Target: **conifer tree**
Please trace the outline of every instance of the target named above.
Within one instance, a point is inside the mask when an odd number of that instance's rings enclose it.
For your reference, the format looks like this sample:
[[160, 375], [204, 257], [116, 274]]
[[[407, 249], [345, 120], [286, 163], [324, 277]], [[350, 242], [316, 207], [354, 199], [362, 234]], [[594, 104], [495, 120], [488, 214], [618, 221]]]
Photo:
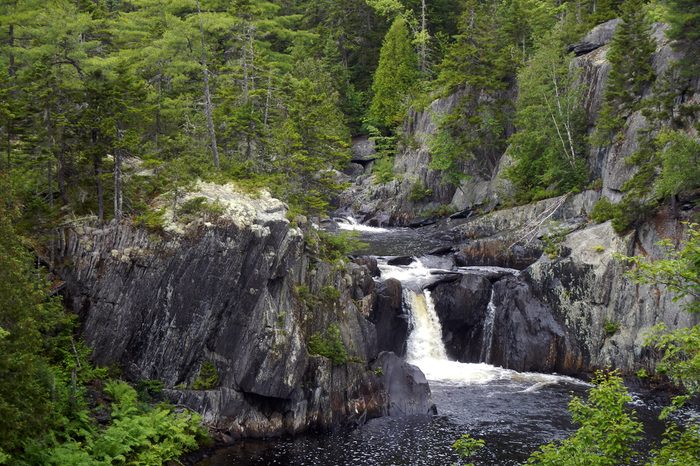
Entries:
[[683, 66], [684, 72], [688, 77], [696, 76], [700, 69], [700, 2], [693, 0], [667, 0], [668, 9], [667, 20], [671, 27], [667, 33], [668, 37], [676, 41], [676, 48], [684, 50], [686, 54], [682, 62]]
[[374, 94], [369, 111], [368, 120], [372, 125], [385, 130], [390, 130], [400, 124], [403, 119], [407, 109], [408, 100], [413, 91], [418, 79], [417, 59], [415, 51], [412, 45], [406, 21], [401, 17], [397, 17], [394, 21], [384, 40], [380, 55], [380, 59], [372, 87]]
[[626, 117], [635, 110], [645, 88], [655, 80], [655, 73], [651, 63], [651, 58], [655, 50], [655, 43], [650, 34], [650, 25], [647, 19], [642, 0], [626, 0], [622, 7], [622, 23], [618, 26], [609, 49], [608, 56], [611, 68], [605, 91], [605, 98], [598, 123], [598, 142], [604, 143], [607, 138], [621, 128]]

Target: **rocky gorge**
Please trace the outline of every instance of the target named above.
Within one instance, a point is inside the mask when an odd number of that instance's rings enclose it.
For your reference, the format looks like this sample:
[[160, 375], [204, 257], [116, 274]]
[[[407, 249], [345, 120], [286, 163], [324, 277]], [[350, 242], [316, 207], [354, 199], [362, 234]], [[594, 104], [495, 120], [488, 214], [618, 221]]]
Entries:
[[[80, 316], [82, 333], [100, 366], [120, 366], [129, 380], [160, 380], [170, 401], [201, 413], [206, 423], [224, 442], [243, 437], [269, 437], [359, 425], [381, 416], [429, 415], [435, 412], [427, 379], [420, 369], [406, 362], [407, 342], [415, 326], [407, 304], [405, 283], [392, 278], [381, 280], [376, 258], [361, 252], [339, 261], [327, 261], [307, 219], [287, 220], [287, 207], [266, 193], [246, 194], [234, 187], [202, 183], [182, 201], [197, 197], [224, 204], [224, 213], [214, 221], [178, 219], [170, 208], [164, 233], [160, 234], [126, 223], [72, 225], [61, 231], [55, 268], [66, 282], [67, 305]], [[662, 257], [658, 241], [668, 237], [679, 243], [684, 237], [685, 222], [698, 212], [694, 206], [674, 215], [668, 208], [624, 236], [616, 234], [609, 222], [594, 224], [588, 217], [601, 196], [617, 202], [633, 170], [624, 160], [635, 151], [637, 135], [646, 125], [641, 111], [632, 115], [621, 139], [611, 146], [592, 150], [586, 159], [599, 188], [510, 208], [505, 205], [510, 188], [503, 172], [510, 162], [507, 152], [485, 151], [462, 167], [472, 176], [458, 187], [443, 183], [442, 174], [430, 168], [430, 138], [437, 131], [436, 116], [456, 108], [460, 93], [433, 102], [427, 110], [411, 112], [403, 127], [413, 142], [397, 154], [393, 163], [397, 178], [381, 185], [373, 182], [374, 149], [370, 140], [356, 140], [354, 162], [345, 175], [352, 185], [338, 198], [338, 216], [349, 215], [374, 227], [414, 227], [408, 235], [432, 239], [435, 247], [371, 254], [404, 266], [422, 260], [435, 276], [423, 288], [431, 293], [448, 359], [465, 363], [485, 363], [519, 371], [584, 375], [601, 368], [614, 367], [628, 375], [656, 364], [655, 355], [643, 347], [646, 332], [660, 322], [673, 329], [698, 324], [664, 288], [632, 284], [625, 276], [626, 267], [615, 254]], [[573, 49], [586, 96], [585, 105], [590, 122], [596, 121], [609, 68], [605, 54], [617, 20], [600, 25]], [[656, 25], [654, 67], [661, 74], [675, 55], [663, 33], [664, 25]], [[309, 350], [314, 337], [343, 348], [347, 357], [341, 363]], [[458, 215], [437, 221], [429, 214], [445, 204]], [[419, 201], [410, 195], [417, 182], [431, 193]], [[213, 383], [201, 384], [207, 369], [214, 372]], [[686, 101], [700, 101], [698, 87]]]

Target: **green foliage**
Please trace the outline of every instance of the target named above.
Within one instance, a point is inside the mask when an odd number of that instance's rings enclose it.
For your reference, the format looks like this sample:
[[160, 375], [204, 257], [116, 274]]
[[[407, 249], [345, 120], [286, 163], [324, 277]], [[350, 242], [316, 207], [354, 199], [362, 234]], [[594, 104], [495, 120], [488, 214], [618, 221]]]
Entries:
[[556, 225], [555, 225], [542, 237], [543, 251], [551, 260], [555, 259], [561, 255], [562, 244], [565, 239], [568, 232], [567, 230]]
[[216, 388], [219, 384], [220, 380], [218, 372], [214, 364], [210, 361], [206, 361], [201, 365], [199, 373], [192, 385], [193, 390], [210, 390]]
[[594, 378], [595, 387], [590, 390], [587, 402], [575, 396], [568, 405], [574, 422], [579, 425], [578, 430], [570, 437], [560, 442], [548, 444], [542, 447], [530, 457], [527, 464], [547, 466], [574, 465], [617, 466], [630, 463], [635, 454], [634, 443], [641, 439], [642, 425], [626, 405], [632, 401], [618, 373], [598, 372]]
[[374, 182], [378, 184], [384, 184], [393, 181], [396, 177], [393, 168], [394, 161], [393, 157], [383, 156], [374, 161], [372, 165], [372, 173]]
[[697, 464], [700, 457], [700, 427], [697, 423], [691, 424], [688, 428], [684, 429], [679, 426], [675, 422], [671, 422], [664, 433], [660, 448], [652, 452], [652, 459], [649, 464], [655, 466], [692, 465]]
[[[53, 367], [52, 363], [63, 359], [60, 351], [70, 335], [71, 321], [64, 313], [59, 300], [50, 296], [50, 286], [44, 278], [45, 271], [33, 268], [33, 260], [21, 238], [17, 234], [12, 224], [17, 215], [15, 210], [7, 207], [10, 200], [5, 177], [0, 174], [0, 260], [0, 419], [0, 449], [9, 455], [22, 450], [25, 440], [40, 436], [61, 423], [56, 417], [62, 416], [65, 400], [63, 390], [73, 390], [65, 384], [65, 373], [63, 367]], [[51, 386], [56, 383], [60, 384], [53, 396]]]
[[368, 122], [374, 126], [386, 130], [391, 130], [402, 122], [406, 112], [408, 100], [412, 94], [418, 78], [417, 58], [411, 42], [406, 21], [401, 17], [397, 17], [393, 23], [383, 42], [378, 68], [375, 73], [372, 88], [374, 94], [368, 115]]
[[349, 254], [362, 250], [367, 245], [359, 240], [357, 232], [344, 232], [330, 233], [322, 231], [317, 231], [319, 254], [320, 258], [327, 261], [336, 263], [346, 259]]
[[[485, 446], [485, 441], [481, 439], [473, 439], [469, 434], [464, 434], [450, 446], [462, 459], [466, 459], [473, 455], [477, 451]], [[472, 462], [464, 465], [467, 466], [473, 466]]]
[[336, 305], [339, 300], [341, 296], [340, 291], [336, 287], [328, 285], [321, 288], [320, 293], [320, 297], [321, 301], [332, 306]]
[[682, 67], [683, 71], [686, 76], [696, 76], [700, 62], [700, 4], [694, 0], [667, 0], [668, 13], [665, 18], [670, 25], [670, 29], [667, 34], [669, 38], [675, 40], [676, 47], [687, 52], [682, 61]]
[[165, 209], [159, 209], [155, 210], [147, 210], [143, 213], [139, 215], [134, 218], [134, 223], [139, 226], [143, 227], [151, 231], [156, 232], [162, 232], [164, 228], [165, 224]]
[[433, 194], [432, 189], [427, 188], [422, 182], [418, 181], [412, 185], [410, 194], [409, 195], [409, 200], [413, 202], [420, 202], [430, 198]]
[[606, 320], [604, 323], [603, 327], [605, 334], [607, 337], [611, 337], [618, 333], [621, 327], [621, 326], [620, 322], [611, 320]]
[[[677, 246], [667, 240], [660, 243], [665, 252], [663, 259], [651, 260], [640, 257], [617, 256], [635, 267], [627, 274], [634, 282], [656, 286], [661, 285], [674, 294], [674, 300], [685, 300], [683, 306], [690, 312], [700, 312], [700, 232], [697, 224], [689, 224], [687, 241]], [[655, 327], [648, 335], [645, 343], [661, 353], [662, 357], [656, 368], [658, 372], [667, 376], [676, 384], [684, 388], [689, 395], [697, 395], [700, 391], [700, 325], [670, 331], [662, 324]], [[687, 395], [673, 398], [672, 405], [664, 409], [660, 418], [668, 421], [661, 447], [652, 453], [651, 465], [694, 464], [700, 456], [700, 426], [697, 419], [688, 421], [683, 429], [675, 420], [669, 420], [669, 415], [685, 403]]]
[[655, 79], [655, 74], [651, 62], [652, 55], [655, 51], [656, 45], [649, 32], [651, 27], [646, 15], [642, 0], [625, 0], [622, 5], [622, 22], [617, 28], [607, 55], [611, 68], [605, 90], [604, 102], [597, 122], [596, 137], [599, 146], [610, 142], [609, 138], [616, 133], [624, 125], [624, 120], [630, 113], [638, 108], [644, 88], [650, 85]]
[[[110, 381], [104, 387], [104, 394], [111, 402], [111, 416], [98, 424], [92, 416], [99, 413], [103, 417], [105, 406], [94, 402], [104, 397], [97, 392], [107, 371], [91, 366], [88, 359], [90, 352], [83, 344], [73, 339], [74, 321], [63, 310], [59, 299], [51, 296], [49, 284], [43, 279], [45, 272], [34, 267], [34, 260], [12, 226], [17, 213], [7, 207], [12, 198], [5, 189], [4, 178], [0, 175], [0, 249], [0, 374], [0, 414], [3, 418], [0, 428], [0, 463], [16, 464], [77, 465], [112, 464], [163, 464], [175, 460], [185, 452], [196, 448], [201, 437], [200, 418], [195, 414], [174, 412], [167, 406], [150, 407], [137, 401], [137, 392], [124, 382]], [[154, 390], [162, 384], [151, 381], [145, 391]]]
[[308, 349], [310, 354], [322, 356], [330, 359], [335, 366], [343, 365], [348, 362], [348, 354], [341, 337], [340, 330], [335, 324], [331, 324], [323, 334], [319, 333], [313, 334], [309, 340], [308, 345]]
[[195, 413], [178, 413], [165, 406], [146, 408], [138, 404], [136, 391], [126, 383], [118, 381], [111, 381], [105, 387], [105, 393], [112, 398], [111, 411], [111, 422], [104, 430], [89, 436], [81, 442], [72, 439], [48, 450], [45, 455], [43, 464], [51, 465], [136, 464], [165, 465], [198, 446], [197, 439], [204, 435], [200, 427], [201, 418]]
[[602, 223], [609, 220], [613, 219], [617, 215], [618, 211], [617, 205], [612, 203], [608, 198], [603, 197], [595, 203], [590, 213], [590, 218], [593, 222], [598, 223]]
[[657, 144], [662, 148], [660, 157], [662, 165], [661, 173], [655, 184], [655, 191], [658, 197], [668, 197], [677, 195], [700, 187], [700, 141], [689, 136], [685, 132], [675, 131], [664, 131], [657, 137]]
[[570, 65], [571, 56], [566, 54], [560, 34], [556, 30], [543, 38], [540, 48], [519, 74], [520, 92], [517, 104], [516, 124], [519, 130], [510, 138], [510, 154], [515, 162], [506, 173], [517, 189], [516, 199], [523, 202], [554, 196], [576, 189], [581, 189], [587, 181], [585, 162], [585, 117], [581, 103], [582, 96], [573, 69]]
[[205, 221], [214, 221], [225, 213], [225, 207], [218, 199], [211, 203], [206, 197], [193, 197], [182, 203], [177, 210], [177, 218], [185, 223], [189, 223], [197, 219], [201, 219]]
[[622, 259], [627, 261], [633, 267], [628, 276], [638, 283], [653, 285], [663, 285], [674, 295], [674, 301], [687, 300], [684, 305], [689, 312], [700, 312], [700, 229], [697, 224], [688, 224], [688, 238], [683, 244], [676, 246], [671, 240], [664, 240], [659, 245], [663, 248], [665, 257], [661, 259], [652, 261], [640, 256], [632, 257], [618, 256]]

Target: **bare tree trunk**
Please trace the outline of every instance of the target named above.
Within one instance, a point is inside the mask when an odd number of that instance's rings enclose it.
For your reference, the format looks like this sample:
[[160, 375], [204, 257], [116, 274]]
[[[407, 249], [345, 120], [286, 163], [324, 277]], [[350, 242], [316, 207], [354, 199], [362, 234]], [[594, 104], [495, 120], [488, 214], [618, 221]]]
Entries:
[[[104, 219], [104, 189], [101, 176], [102, 176], [101, 158], [96, 152], [93, 156], [93, 167], [97, 190], [98, 210], [98, 218], [101, 223]], [[96, 148], [97, 138], [97, 130], [93, 129], [91, 134], [93, 146]]]
[[427, 38], [426, 34], [427, 28], [427, 21], [426, 0], [422, 0], [421, 5], [421, 31], [422, 35], [420, 44], [419, 48], [420, 66], [420, 70], [424, 73], [427, 69]]
[[267, 90], [265, 106], [264, 113], [264, 125], [267, 126], [268, 124], [269, 112], [271, 97], [271, 78], [272, 74], [270, 70], [270, 72], [268, 75]]
[[53, 165], [50, 157], [47, 161], [47, 187], [48, 203], [51, 210], [52, 210], [54, 206], [53, 191]]
[[122, 217], [122, 207], [123, 203], [122, 198], [122, 148], [115, 148], [114, 153], [114, 216], [115, 220], [120, 221]]
[[59, 194], [61, 201], [62, 205], [68, 205], [68, 198], [66, 188], [66, 184], [65, 180], [66, 176], [65, 148], [65, 143], [62, 139], [60, 148], [58, 154], [58, 160], [57, 179], [59, 187]]
[[201, 38], [201, 64], [203, 68], [204, 79], [205, 116], [206, 114], [207, 124], [210, 136], [211, 144], [215, 168], [219, 170], [219, 156], [215, 129], [213, 119], [213, 113], [209, 83], [209, 72], [206, 57], [205, 39], [201, 12], [200, 1], [197, 0], [196, 3], [199, 20], [199, 26]]

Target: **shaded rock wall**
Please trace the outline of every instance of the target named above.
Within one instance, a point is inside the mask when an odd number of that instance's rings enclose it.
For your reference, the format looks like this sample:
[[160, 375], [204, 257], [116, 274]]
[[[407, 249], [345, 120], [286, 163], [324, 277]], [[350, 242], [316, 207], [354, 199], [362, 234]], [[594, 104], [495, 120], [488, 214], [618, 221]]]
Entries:
[[[401, 366], [394, 369], [392, 377], [404, 380], [405, 386], [372, 370], [379, 354], [375, 327], [367, 318], [372, 308], [374, 284], [367, 268], [352, 263], [342, 268], [319, 261], [313, 251], [308, 251], [301, 231], [290, 227], [284, 212], [275, 208], [268, 212], [251, 210], [244, 224], [234, 222], [230, 214], [215, 226], [196, 223], [185, 228], [184, 233], [161, 237], [125, 224], [112, 224], [98, 228], [87, 225], [64, 229], [60, 244], [60, 261], [67, 286], [67, 304], [80, 315], [83, 336], [93, 349], [96, 364], [121, 366], [129, 380], [162, 379], [171, 399], [202, 413], [207, 424], [229, 437], [291, 434], [311, 429], [327, 429], [390, 413], [390, 402], [414, 407], [410, 414], [426, 414], [432, 407], [417, 371]], [[338, 327], [351, 362], [334, 367], [328, 359], [308, 354], [307, 343], [313, 333], [324, 333], [332, 324]], [[209, 390], [191, 390], [204, 363], [213, 363], [219, 375], [219, 384]]]

